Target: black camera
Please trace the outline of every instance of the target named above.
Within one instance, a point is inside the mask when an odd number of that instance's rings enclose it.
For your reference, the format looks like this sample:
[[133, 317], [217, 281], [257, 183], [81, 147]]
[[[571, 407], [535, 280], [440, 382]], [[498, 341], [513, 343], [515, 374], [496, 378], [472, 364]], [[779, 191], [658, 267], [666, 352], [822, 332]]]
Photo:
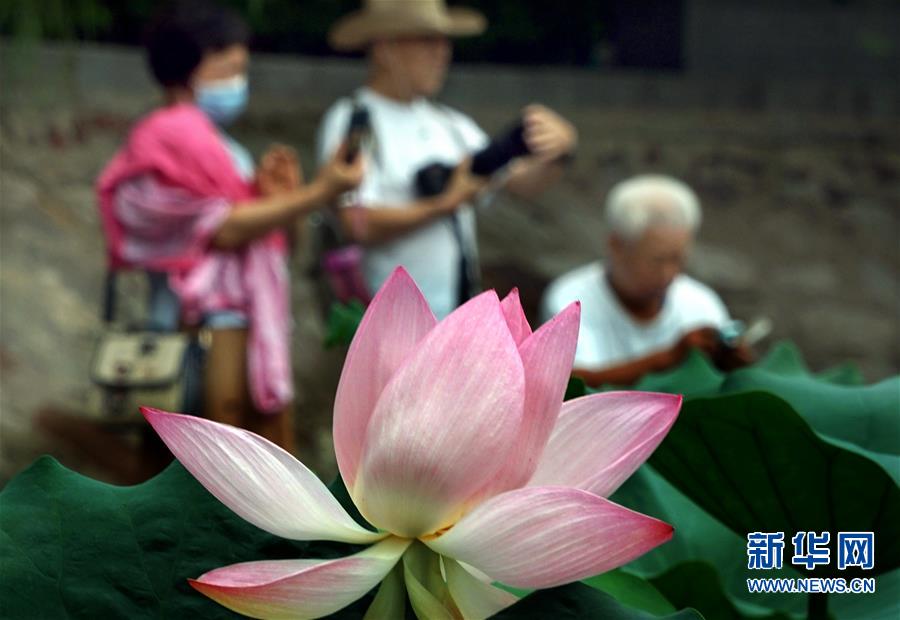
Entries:
[[[528, 154], [529, 150], [524, 138], [524, 126], [521, 120], [513, 126], [493, 138], [490, 144], [472, 157], [471, 172], [479, 176], [490, 176], [504, 166], [514, 158]], [[417, 193], [420, 197], [428, 197], [435, 196], [443, 192], [452, 176], [455, 168], [445, 163], [437, 162], [425, 166], [418, 171], [415, 176], [415, 185]]]

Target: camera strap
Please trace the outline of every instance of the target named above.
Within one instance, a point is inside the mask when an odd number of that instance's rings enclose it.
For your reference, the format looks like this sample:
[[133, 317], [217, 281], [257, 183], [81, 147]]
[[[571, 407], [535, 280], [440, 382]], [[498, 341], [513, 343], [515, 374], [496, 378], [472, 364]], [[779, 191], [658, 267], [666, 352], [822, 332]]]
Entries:
[[[463, 224], [460, 213], [457, 209], [450, 218], [451, 229], [459, 249], [459, 272], [457, 288], [457, 298], [460, 305], [478, 294], [481, 290], [481, 276], [476, 253], [472, 247], [473, 240], [467, 240], [463, 230]], [[467, 147], [464, 139], [460, 131], [446, 107], [436, 102], [430, 102], [433, 107], [445, 120], [450, 133], [462, 152], [467, 154]]]

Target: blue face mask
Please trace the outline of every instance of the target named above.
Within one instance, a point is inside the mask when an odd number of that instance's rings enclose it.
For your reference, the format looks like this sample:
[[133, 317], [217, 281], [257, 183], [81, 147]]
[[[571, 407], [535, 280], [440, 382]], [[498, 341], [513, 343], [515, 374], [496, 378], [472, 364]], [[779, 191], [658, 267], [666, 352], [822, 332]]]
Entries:
[[234, 121], [246, 108], [248, 97], [248, 87], [246, 75], [239, 75], [232, 78], [198, 83], [194, 90], [196, 105], [207, 114], [210, 119], [218, 125], [227, 125]]

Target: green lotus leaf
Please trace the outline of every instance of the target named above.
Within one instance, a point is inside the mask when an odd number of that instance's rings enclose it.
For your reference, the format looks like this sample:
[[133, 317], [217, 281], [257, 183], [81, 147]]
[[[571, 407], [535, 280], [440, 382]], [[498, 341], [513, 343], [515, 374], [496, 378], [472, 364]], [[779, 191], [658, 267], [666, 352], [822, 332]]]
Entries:
[[[802, 531], [855, 532], [875, 532], [875, 556], [879, 559], [872, 574], [886, 573], [900, 565], [900, 489], [882, 467], [865, 457], [827, 442], [817, 435], [787, 402], [764, 391], [698, 399], [685, 403], [677, 423], [649, 461], [663, 476], [710, 514], [740, 535], [756, 531], [793, 533]], [[816, 568], [816, 574], [835, 576], [861, 576], [837, 572], [833, 561], [829, 566]]]
[[[787, 565], [780, 571], [749, 570], [746, 548], [746, 537], [736, 533], [711, 516], [657, 473], [651, 466], [644, 465], [611, 497], [613, 501], [671, 523], [676, 529], [672, 540], [625, 566], [622, 570], [638, 575], [648, 580], [668, 597], [670, 593], [656, 581], [660, 576], [688, 562], [700, 561], [713, 565], [720, 581], [722, 593], [733, 607], [748, 618], [765, 617], [775, 612], [805, 615], [808, 596], [799, 594], [748, 593], [746, 579], [763, 577], [784, 578], [797, 578], [805, 576]], [[877, 577], [876, 594], [834, 596], [829, 599], [829, 612], [836, 620], [893, 620], [900, 615], [900, 568]], [[677, 607], [685, 605], [686, 600], [709, 620], [735, 620], [740, 617], [716, 615], [717, 606], [710, 608], [709, 601], [716, 596], [705, 590], [691, 590], [690, 596], [674, 597], [670, 601]]]
[[[582, 581], [585, 584], [611, 595], [618, 601], [631, 607], [659, 615], [674, 613], [676, 608], [653, 584], [639, 576], [621, 569], [616, 569]], [[687, 604], [680, 606], [687, 608], [693, 605]]]
[[536, 592], [525, 597], [521, 601], [492, 617], [498, 620], [583, 620], [587, 619], [610, 620], [652, 620], [661, 618], [667, 620], [704, 620], [703, 616], [694, 610], [688, 609], [662, 616], [624, 606], [608, 594], [583, 583], [576, 583]]
[[693, 561], [680, 564], [651, 580], [651, 583], [671, 601], [683, 606], [689, 604], [702, 613], [707, 620], [790, 620], [786, 613], [774, 612], [763, 616], [755, 614], [747, 614], [741, 611], [724, 592], [715, 568], [707, 562]]

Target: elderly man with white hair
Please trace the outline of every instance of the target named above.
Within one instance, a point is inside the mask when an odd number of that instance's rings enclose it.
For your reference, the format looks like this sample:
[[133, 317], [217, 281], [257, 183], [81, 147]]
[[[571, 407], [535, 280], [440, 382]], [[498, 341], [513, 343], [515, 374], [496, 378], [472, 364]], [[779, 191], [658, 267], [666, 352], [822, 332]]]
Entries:
[[730, 321], [726, 306], [713, 290], [682, 272], [701, 218], [699, 202], [695, 193], [683, 182], [663, 175], [640, 175], [619, 183], [609, 193], [606, 203], [606, 217], [609, 228], [606, 263], [594, 262], [575, 269], [554, 281], [545, 294], [542, 311], [545, 317], [552, 316], [572, 301], [580, 300], [582, 305], [581, 326], [577, 349], [574, 374], [593, 386], [608, 383], [627, 385], [635, 382], [648, 372], [665, 370], [679, 363], [691, 348], [698, 348], [707, 353], [720, 365], [731, 368], [751, 360], [750, 350], [744, 346], [726, 347], [719, 337], [718, 329]]

